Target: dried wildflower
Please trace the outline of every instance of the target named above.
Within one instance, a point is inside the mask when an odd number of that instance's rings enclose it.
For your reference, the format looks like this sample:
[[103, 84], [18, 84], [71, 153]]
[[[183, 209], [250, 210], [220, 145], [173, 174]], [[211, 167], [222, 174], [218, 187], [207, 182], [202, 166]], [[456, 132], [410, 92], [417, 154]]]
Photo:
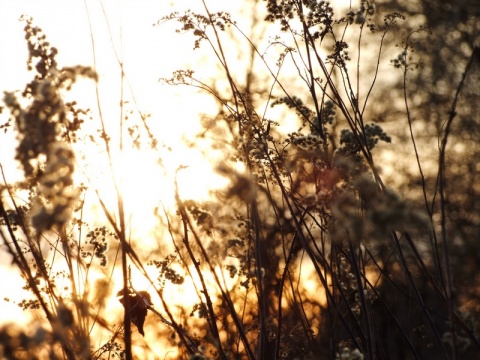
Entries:
[[49, 148], [45, 169], [39, 180], [39, 184], [36, 197], [33, 202], [31, 214], [30, 213], [32, 225], [38, 234], [50, 229], [55, 226], [61, 228], [70, 218], [71, 213], [77, 199], [78, 191], [72, 187], [73, 182], [74, 162], [74, 154], [66, 145], [60, 142], [55, 142]]
[[375, 3], [371, 2], [373, 3], [368, 4], [368, 6], [366, 10], [367, 14], [367, 15], [372, 16], [374, 15], [376, 10], [376, 6]]
[[93, 256], [96, 258], [100, 259], [100, 266], [107, 266], [107, 258], [106, 254], [108, 247], [107, 237], [113, 238], [117, 238], [116, 234], [112, 232], [107, 230], [108, 229], [104, 226], [100, 227], [97, 227], [87, 233], [86, 238], [88, 239], [88, 243], [93, 246], [93, 254], [89, 251], [82, 251], [82, 257]]
[[[33, 25], [31, 18], [21, 17], [26, 24], [25, 31], [29, 53], [28, 66], [31, 71], [35, 67], [36, 73], [33, 80], [27, 84], [22, 94], [23, 98], [30, 103], [24, 108], [17, 99], [15, 93], [5, 93], [4, 102], [15, 122], [18, 133], [19, 144], [16, 150], [16, 159], [20, 162], [31, 188], [37, 186], [36, 195], [31, 208], [30, 217], [32, 225], [38, 235], [54, 227], [63, 227], [70, 217], [78, 192], [73, 187], [74, 157], [73, 152], [65, 142], [75, 138], [72, 132], [79, 129], [81, 122], [76, 115], [71, 123], [67, 115], [70, 110], [64, 104], [60, 90], [65, 89], [69, 90], [79, 75], [96, 79], [96, 73], [90, 68], [81, 66], [58, 69], [56, 60], [57, 50], [50, 45], [41, 29]], [[75, 105], [71, 104], [70, 109]]]
[[333, 53], [327, 56], [327, 62], [336, 65], [341, 68], [344, 69], [346, 68], [346, 62], [350, 60], [349, 51], [348, 53], [349, 44], [344, 41], [336, 41], [334, 46]]
[[363, 13], [361, 12], [357, 12], [355, 18], [355, 23], [358, 24], [364, 24], [366, 20], [366, 19]]
[[164, 260], [153, 260], [148, 263], [148, 265], [155, 266], [157, 270], [158, 268], [159, 274], [157, 278], [162, 289], [165, 285], [165, 281], [167, 280], [171, 282], [172, 284], [179, 285], [183, 284], [185, 279], [184, 276], [180, 275], [176, 270], [172, 268], [172, 265], [176, 259], [176, 256], [171, 254], [167, 256]]
[[272, 102], [271, 107], [274, 107], [281, 104], [285, 104], [289, 108], [295, 110], [302, 120], [312, 120], [315, 115], [314, 111], [307, 107], [301, 99], [295, 96], [289, 97], [282, 97]]
[[407, 66], [407, 50], [403, 50], [395, 59], [390, 60], [390, 61], [396, 69], [397, 68], [406, 68]]
[[184, 205], [189, 212], [193, 217], [195, 221], [200, 228], [207, 233], [210, 233], [213, 228], [214, 224], [214, 218], [212, 214], [208, 210], [204, 209], [201, 205], [194, 202], [195, 201], [188, 200], [184, 202]]
[[292, 144], [296, 145], [296, 146], [305, 151], [313, 151], [319, 149], [323, 143], [323, 141], [321, 137], [317, 135], [309, 134], [305, 135], [301, 135], [293, 137]]
[[195, 303], [190, 314], [191, 317], [193, 317], [195, 313], [197, 313], [197, 317], [200, 318], [207, 318], [208, 316], [208, 312], [207, 307], [205, 303], [197, 303], [196, 305]]
[[383, 130], [378, 124], [373, 123], [364, 125], [364, 132], [362, 137], [358, 139], [350, 129], [342, 129], [340, 137], [340, 144], [342, 145], [338, 150], [344, 154], [351, 154], [359, 152], [363, 144], [359, 144], [359, 140], [364, 142], [367, 148], [371, 151], [377, 144], [379, 140], [384, 141], [390, 143], [391, 139]]
[[176, 30], [177, 33], [192, 32], [195, 37], [194, 50], [199, 48], [202, 41], [208, 39], [207, 30], [213, 27], [221, 31], [225, 31], [226, 28], [235, 23], [231, 18], [230, 14], [222, 11], [209, 14], [208, 17], [202, 14], [192, 12], [191, 10], [186, 10], [182, 16], [177, 11], [161, 18], [155, 25], [159, 25], [168, 21], [176, 20], [178, 23], [182, 24], [180, 28]]

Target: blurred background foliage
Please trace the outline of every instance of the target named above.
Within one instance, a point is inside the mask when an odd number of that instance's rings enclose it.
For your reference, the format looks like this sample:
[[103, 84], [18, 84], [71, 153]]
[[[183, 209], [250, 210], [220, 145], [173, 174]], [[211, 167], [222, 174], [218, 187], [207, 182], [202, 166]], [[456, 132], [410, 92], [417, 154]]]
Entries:
[[[441, 3], [434, 1], [382, 1], [381, 6], [387, 11], [400, 11], [408, 18], [407, 24], [417, 21], [427, 27], [430, 32], [424, 39], [416, 41], [414, 46], [416, 55], [422, 60], [421, 69], [408, 74], [407, 85], [409, 100], [412, 105], [412, 116], [418, 127], [415, 134], [419, 143], [423, 145], [420, 149], [420, 158], [427, 164], [437, 164], [438, 158], [439, 139], [444, 131], [457, 87], [460, 82], [474, 48], [480, 42], [480, 5], [475, 1], [445, 1]], [[478, 164], [480, 127], [478, 93], [479, 95], [480, 57], [477, 52], [463, 87], [455, 110], [456, 114], [450, 128], [445, 161], [447, 230], [452, 252], [452, 268], [456, 291], [462, 307], [472, 313], [478, 312], [479, 278], [475, 273], [480, 259], [480, 249], [476, 240], [480, 234], [479, 199], [480, 168]], [[425, 166], [425, 179], [431, 205], [434, 209], [439, 210], [438, 195], [434, 201], [437, 170], [435, 166]], [[409, 175], [402, 185], [402, 191], [414, 192], [421, 180], [417, 174]], [[402, 97], [400, 83], [397, 92], [384, 94], [394, 97]], [[417, 192], [416, 201], [421, 202], [421, 198]]]

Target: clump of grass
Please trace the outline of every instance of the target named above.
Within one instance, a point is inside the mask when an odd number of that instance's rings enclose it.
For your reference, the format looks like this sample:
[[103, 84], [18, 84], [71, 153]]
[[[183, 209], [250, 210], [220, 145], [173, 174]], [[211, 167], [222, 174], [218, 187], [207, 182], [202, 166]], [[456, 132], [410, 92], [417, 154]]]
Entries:
[[[69, 90], [80, 75], [97, 80], [94, 70], [83, 66], [59, 68], [56, 59], [57, 51], [30, 19], [24, 18], [29, 55], [28, 66], [35, 76], [20, 95], [8, 92], [3, 100], [12, 117], [1, 127], [14, 130], [18, 137], [16, 156], [24, 172], [25, 181], [16, 187], [4, 184], [0, 212], [2, 241], [33, 297], [17, 303], [26, 310], [40, 310], [47, 322], [31, 334], [11, 328], [0, 328], [3, 357], [28, 358], [44, 352], [52, 358], [133, 358], [135, 344], [141, 344], [132, 329], [147, 337], [163, 338], [178, 350], [179, 357], [194, 359], [302, 359], [457, 358], [478, 352], [480, 345], [475, 325], [479, 320], [461, 313], [461, 297], [456, 298], [452, 278], [450, 242], [445, 220], [446, 192], [445, 152], [457, 101], [478, 49], [473, 51], [457, 89], [445, 130], [440, 138], [439, 175], [433, 194], [428, 193], [413, 130], [406, 73], [419, 70], [420, 62], [412, 63], [408, 55], [415, 47], [411, 37], [427, 29], [415, 30], [404, 37], [402, 53], [392, 60], [393, 67], [403, 71], [404, 111], [415, 151], [413, 157], [422, 175], [418, 186], [424, 198], [424, 208], [392, 188], [382, 177], [380, 152], [394, 141], [376, 113], [375, 94], [388, 33], [394, 33], [405, 17], [396, 11], [381, 17], [379, 4], [365, 0], [344, 14], [337, 13], [328, 1], [266, 1], [265, 18], [254, 24], [277, 28], [279, 33], [263, 48], [248, 36], [227, 12], [211, 12], [205, 4], [204, 13], [172, 13], [158, 22], [177, 20], [180, 32], [191, 33], [196, 51], [209, 45], [227, 86], [222, 88], [196, 77], [194, 70], [179, 69], [165, 84], [198, 87], [216, 98], [220, 110], [201, 134], [226, 154], [216, 170], [231, 181], [228, 187], [213, 193], [210, 201], [202, 203], [176, 195], [176, 213], [156, 209], [162, 236], [158, 251], [143, 255], [140, 242], [129, 241], [121, 189], [115, 179], [117, 206], [111, 210], [97, 192], [98, 201], [108, 222], [99, 226], [83, 222], [81, 197], [86, 188], [74, 185], [75, 153], [73, 145], [81, 132], [84, 112], [74, 103], [64, 103], [62, 93]], [[243, 73], [233, 67], [227, 40], [242, 44], [263, 67], [260, 71], [251, 61]], [[139, 146], [140, 125], [147, 132], [151, 150], [160, 153], [145, 116], [139, 112], [139, 125], [131, 130], [132, 146]], [[193, 288], [190, 305], [169, 302], [165, 293], [189, 285]], [[108, 300], [113, 292], [123, 307], [123, 322], [109, 319]], [[364, 44], [376, 45], [373, 74], [365, 70]], [[111, 164], [112, 146], [101, 114], [101, 128], [97, 140], [104, 145]], [[110, 279], [120, 257], [123, 284], [114, 290]], [[150, 289], [136, 289], [131, 268], [149, 281]], [[15, 192], [21, 188], [30, 190], [26, 205], [18, 206]], [[284, 131], [286, 118], [295, 122], [296, 131]], [[157, 355], [153, 345], [144, 342], [145, 353]], [[102, 274], [93, 289], [89, 286], [92, 274]], [[107, 335], [101, 344], [94, 341], [96, 332]], [[428, 203], [439, 196], [439, 211]], [[286, 70], [288, 62], [296, 71], [293, 75]], [[440, 229], [434, 222], [440, 216]]]

